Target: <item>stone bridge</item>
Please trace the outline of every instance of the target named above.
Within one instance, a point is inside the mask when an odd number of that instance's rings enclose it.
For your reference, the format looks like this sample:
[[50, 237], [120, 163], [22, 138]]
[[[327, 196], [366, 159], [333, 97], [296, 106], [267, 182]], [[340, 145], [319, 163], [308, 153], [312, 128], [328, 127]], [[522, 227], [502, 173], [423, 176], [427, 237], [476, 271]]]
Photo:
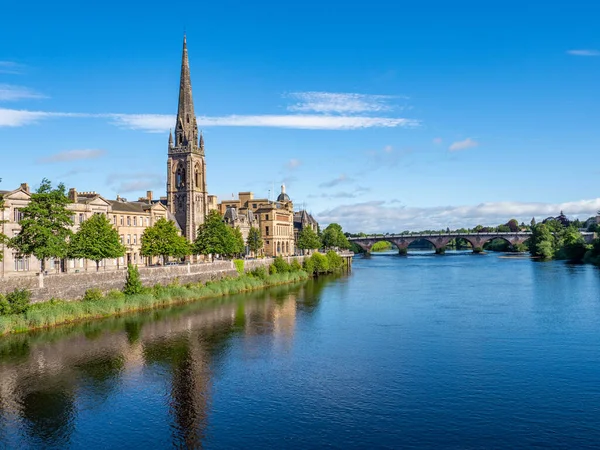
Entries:
[[[398, 247], [401, 253], [405, 253], [409, 245], [417, 241], [423, 240], [432, 244], [436, 250], [436, 252], [445, 248], [451, 240], [460, 238], [470, 243], [473, 249], [482, 248], [484, 244], [494, 239], [503, 239], [511, 245], [521, 244], [531, 237], [531, 232], [474, 232], [470, 233], [444, 233], [432, 234], [374, 235], [363, 237], [357, 237], [349, 238], [349, 241], [355, 243], [368, 253], [373, 245], [377, 242], [382, 241], [390, 242]], [[591, 243], [594, 238], [594, 233], [588, 232], [581, 232], [582, 235], [587, 243]]]

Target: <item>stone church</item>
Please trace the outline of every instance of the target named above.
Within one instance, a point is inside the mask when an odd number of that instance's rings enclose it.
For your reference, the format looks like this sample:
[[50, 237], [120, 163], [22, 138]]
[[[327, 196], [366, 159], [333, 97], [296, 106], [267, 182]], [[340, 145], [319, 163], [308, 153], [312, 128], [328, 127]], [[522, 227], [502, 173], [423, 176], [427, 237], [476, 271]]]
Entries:
[[195, 239], [198, 226], [202, 224], [207, 213], [209, 200], [206, 185], [206, 167], [203, 136], [198, 131], [197, 121], [194, 110], [190, 72], [186, 40], [184, 35], [180, 80], [178, 109], [174, 135], [170, 132], [168, 144], [167, 179], [167, 196], [166, 201], [169, 212], [173, 214], [183, 234], [191, 241]]

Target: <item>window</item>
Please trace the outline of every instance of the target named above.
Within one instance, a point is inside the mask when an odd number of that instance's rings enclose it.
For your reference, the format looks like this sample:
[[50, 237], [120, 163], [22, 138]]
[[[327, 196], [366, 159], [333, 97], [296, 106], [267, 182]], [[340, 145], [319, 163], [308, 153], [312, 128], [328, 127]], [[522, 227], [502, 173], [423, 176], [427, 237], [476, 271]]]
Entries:
[[257, 208], [257, 204], [252, 204], [252, 206], [254, 209]]
[[18, 223], [22, 220], [23, 216], [23, 213], [17, 208], [15, 208], [14, 211], [14, 222]]
[[265, 217], [265, 220], [269, 220], [269, 216], [268, 213]]
[[17, 271], [29, 271], [29, 257], [19, 256], [21, 255], [14, 254], [14, 270]]
[[133, 226], [137, 226], [137, 217], [134, 216], [133, 219]]
[[127, 236], [127, 243], [128, 245], [131, 244], [131, 236], [129, 233]]
[[124, 225], [124, 217], [122, 216], [120, 216], [120, 224], [121, 226]]
[[131, 217], [129, 216], [127, 216], [127, 226], [131, 226]]
[[136, 245], [137, 245], [137, 234], [134, 234], [133, 237], [133, 244]]
[[139, 217], [139, 226], [143, 226], [143, 217]]
[[148, 226], [149, 226], [149, 219], [147, 216], [145, 219], [145, 225]]
[[116, 227], [117, 224], [117, 217], [115, 214], [113, 217], [113, 222]]
[[122, 234], [121, 233], [120, 238], [121, 244], [124, 244], [124, 235]]
[[82, 213], [80, 213], [79, 216], [79, 222], [80, 224], [84, 222], [85, 218], [84, 214]]
[[266, 236], [269, 236], [269, 228], [267, 225], [265, 228], [265, 232]]
[[133, 257], [134, 255], [134, 263], [137, 263], [137, 253], [134, 253]]

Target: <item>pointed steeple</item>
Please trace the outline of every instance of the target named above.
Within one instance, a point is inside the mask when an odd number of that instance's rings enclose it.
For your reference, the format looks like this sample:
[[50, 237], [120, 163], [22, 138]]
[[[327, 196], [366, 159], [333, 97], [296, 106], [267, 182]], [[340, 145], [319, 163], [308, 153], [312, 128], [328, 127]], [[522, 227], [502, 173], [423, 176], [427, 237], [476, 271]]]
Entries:
[[203, 154], [204, 150], [204, 142], [202, 129], [200, 133], [199, 146], [200, 150]]
[[173, 140], [172, 129], [170, 129], [169, 138], [169, 148], [172, 148], [173, 146]]
[[196, 145], [198, 135], [197, 131], [196, 118], [194, 110], [190, 72], [186, 40], [186, 36], [184, 34], [181, 69], [179, 96], [177, 120], [175, 137], [177, 146], [185, 146], [189, 145], [192, 147]]

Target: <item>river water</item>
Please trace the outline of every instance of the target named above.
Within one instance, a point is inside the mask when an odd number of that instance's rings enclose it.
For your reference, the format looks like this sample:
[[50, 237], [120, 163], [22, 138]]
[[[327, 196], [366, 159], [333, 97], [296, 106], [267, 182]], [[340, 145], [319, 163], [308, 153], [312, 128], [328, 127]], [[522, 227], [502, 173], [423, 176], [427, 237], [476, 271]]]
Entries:
[[382, 448], [507, 448], [541, 446], [576, 448], [600, 446], [600, 270], [589, 266], [572, 266], [559, 262], [540, 263], [498, 254], [477, 255], [450, 252], [443, 256], [423, 255], [355, 257], [353, 273], [250, 294], [28, 334], [0, 338], [0, 448]]

